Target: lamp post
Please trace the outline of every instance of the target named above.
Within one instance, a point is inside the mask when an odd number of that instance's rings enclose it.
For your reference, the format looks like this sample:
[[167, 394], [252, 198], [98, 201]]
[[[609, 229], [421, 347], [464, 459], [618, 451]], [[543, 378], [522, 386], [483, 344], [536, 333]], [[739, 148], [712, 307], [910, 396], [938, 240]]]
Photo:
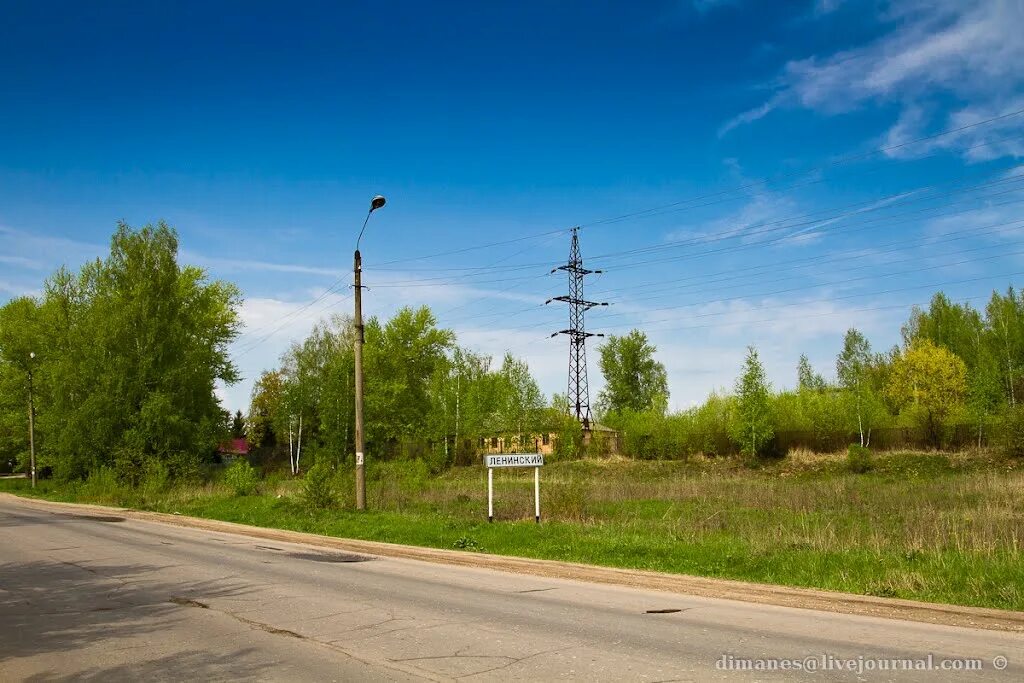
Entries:
[[33, 369], [32, 367], [35, 356], [35, 352], [30, 352], [29, 357], [28, 371], [29, 405], [30, 448], [31, 485], [33, 489], [36, 487], [36, 469], [34, 445], [34, 403], [33, 380]]
[[356, 510], [366, 510], [365, 481], [364, 429], [363, 406], [363, 378], [362, 355], [364, 340], [364, 329], [361, 306], [361, 257], [359, 246], [361, 238], [371, 214], [386, 204], [386, 198], [378, 194], [371, 201], [369, 210], [358, 237], [354, 254], [354, 284], [355, 324], [356, 332], [354, 344], [355, 384], [355, 439], [356, 461]]

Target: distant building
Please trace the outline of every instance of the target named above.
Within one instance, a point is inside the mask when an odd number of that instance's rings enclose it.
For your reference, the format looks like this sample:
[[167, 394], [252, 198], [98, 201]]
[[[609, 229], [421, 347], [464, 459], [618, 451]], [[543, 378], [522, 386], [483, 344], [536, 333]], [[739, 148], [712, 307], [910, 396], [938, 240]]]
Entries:
[[[558, 436], [557, 432], [546, 430], [539, 433], [534, 433], [522, 436], [514, 435], [480, 437], [477, 446], [479, 452], [483, 455], [507, 453], [539, 453], [550, 456], [554, 451]], [[604, 454], [614, 454], [618, 452], [618, 432], [606, 426], [592, 422], [591, 429], [584, 432], [584, 444], [589, 445], [599, 439], [602, 443]]]
[[240, 457], [248, 457], [250, 451], [250, 447], [247, 438], [234, 438], [221, 443], [218, 448], [218, 452], [223, 462], [229, 463]]

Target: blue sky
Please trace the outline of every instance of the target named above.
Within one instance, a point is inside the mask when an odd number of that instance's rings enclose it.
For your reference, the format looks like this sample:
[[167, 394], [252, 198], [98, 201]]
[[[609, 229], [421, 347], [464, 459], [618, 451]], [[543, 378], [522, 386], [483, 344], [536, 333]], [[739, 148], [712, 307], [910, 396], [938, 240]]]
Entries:
[[[830, 376], [843, 331], [857, 325], [879, 349], [894, 345], [909, 308], [939, 288], [976, 305], [1024, 274], [1024, 167], [1024, 9], [1020, 2], [819, 0], [802, 2], [679, 1], [671, 2], [365, 3], [9, 2], [0, 31], [0, 299], [36, 291], [54, 268], [102, 255], [117, 219], [138, 225], [164, 218], [182, 234], [183, 259], [239, 284], [246, 298], [242, 313], [247, 326], [234, 351], [246, 380], [222, 391], [228, 408], [246, 408], [252, 379], [320, 317], [350, 310], [351, 251], [369, 196], [383, 192], [389, 204], [374, 216], [363, 243], [367, 314], [387, 315], [403, 304], [429, 304], [466, 345], [499, 357], [507, 348], [528, 360], [547, 393], [565, 390], [566, 338], [545, 339], [565, 324], [566, 310], [542, 301], [567, 290], [564, 278], [547, 273], [568, 255], [568, 227], [580, 224], [585, 263], [606, 272], [588, 283], [588, 297], [613, 303], [589, 316], [590, 330], [614, 333], [645, 329], [668, 368], [673, 407], [685, 407], [734, 381], [747, 343], [758, 346], [776, 387], [793, 386], [800, 352]], [[601, 385], [594, 348], [590, 353], [593, 394]]]

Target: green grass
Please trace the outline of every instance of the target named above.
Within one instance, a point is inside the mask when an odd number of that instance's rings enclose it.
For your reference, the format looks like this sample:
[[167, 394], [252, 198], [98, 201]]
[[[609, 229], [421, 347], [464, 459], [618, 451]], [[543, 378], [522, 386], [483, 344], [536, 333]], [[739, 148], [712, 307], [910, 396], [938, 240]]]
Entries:
[[532, 521], [532, 471], [501, 471], [495, 477], [497, 523], [486, 522], [486, 473], [482, 467], [456, 469], [434, 478], [414, 464], [380, 464], [370, 470], [368, 514], [352, 511], [352, 476], [342, 474], [336, 479], [342, 502], [334, 510], [307, 510], [299, 494], [300, 482], [279, 476], [263, 483], [261, 495], [235, 497], [220, 483], [175, 488], [161, 493], [126, 491], [107, 481], [60, 487], [47, 480], [33, 495], [24, 480], [0, 480], [0, 489], [58, 500], [117, 504], [215, 519], [343, 537], [654, 570], [930, 601], [1021, 610], [1024, 604], [1024, 463], [984, 455], [876, 454], [871, 473], [848, 473], [844, 456], [794, 455], [751, 471], [728, 459], [682, 462], [589, 461], [552, 463], [542, 471], [542, 525]]

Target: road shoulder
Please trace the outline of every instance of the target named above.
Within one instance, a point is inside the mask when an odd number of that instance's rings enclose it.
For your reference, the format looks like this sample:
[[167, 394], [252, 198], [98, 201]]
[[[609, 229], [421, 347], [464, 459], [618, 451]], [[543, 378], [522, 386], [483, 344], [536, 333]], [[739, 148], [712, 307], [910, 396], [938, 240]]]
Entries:
[[118, 515], [130, 519], [271, 540], [295, 543], [341, 551], [459, 566], [489, 569], [520, 574], [646, 589], [686, 595], [830, 612], [954, 626], [1016, 632], [1024, 632], [1024, 612], [928, 603], [923, 602], [674, 574], [507, 556], [348, 539], [170, 514], [85, 504], [54, 502], [0, 493], [0, 502], [48, 510], [73, 510]]

